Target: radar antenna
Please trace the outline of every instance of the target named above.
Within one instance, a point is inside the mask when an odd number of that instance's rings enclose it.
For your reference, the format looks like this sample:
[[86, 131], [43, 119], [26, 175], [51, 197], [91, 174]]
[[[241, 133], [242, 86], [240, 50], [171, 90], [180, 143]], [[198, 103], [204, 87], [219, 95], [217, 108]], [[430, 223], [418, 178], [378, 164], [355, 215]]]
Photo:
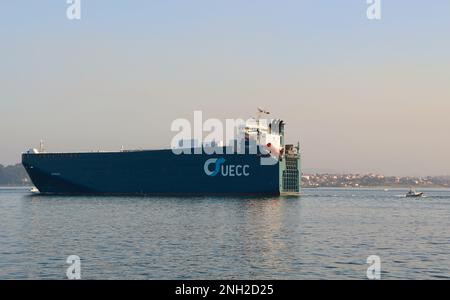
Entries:
[[257, 108], [258, 112], [257, 119], [258, 121], [263, 114], [269, 115], [271, 113], [259, 107]]

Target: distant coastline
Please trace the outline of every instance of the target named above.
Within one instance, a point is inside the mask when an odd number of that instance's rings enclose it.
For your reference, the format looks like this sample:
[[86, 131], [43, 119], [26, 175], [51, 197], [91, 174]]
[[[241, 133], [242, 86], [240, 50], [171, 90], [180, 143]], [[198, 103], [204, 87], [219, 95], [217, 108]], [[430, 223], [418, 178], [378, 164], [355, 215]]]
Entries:
[[387, 176], [375, 174], [304, 174], [302, 177], [302, 187], [305, 188], [335, 187], [348, 188], [369, 188], [373, 187], [384, 188], [450, 188], [450, 176], [428, 176], [424, 177], [400, 176]]
[[32, 186], [31, 180], [28, 176], [24, 167], [20, 164], [9, 166], [4, 166], [0, 164], [0, 187], [23, 187]]

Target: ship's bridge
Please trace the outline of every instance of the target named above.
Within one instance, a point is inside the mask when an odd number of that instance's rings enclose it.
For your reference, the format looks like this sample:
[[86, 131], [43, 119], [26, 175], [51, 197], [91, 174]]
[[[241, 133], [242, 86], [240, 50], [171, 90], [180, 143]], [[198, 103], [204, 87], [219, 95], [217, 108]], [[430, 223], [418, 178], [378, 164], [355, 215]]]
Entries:
[[255, 141], [257, 145], [261, 145], [267, 147], [273, 155], [278, 156], [282, 155], [284, 151], [284, 121], [277, 119], [251, 119], [246, 122], [245, 131], [245, 139], [251, 141]]

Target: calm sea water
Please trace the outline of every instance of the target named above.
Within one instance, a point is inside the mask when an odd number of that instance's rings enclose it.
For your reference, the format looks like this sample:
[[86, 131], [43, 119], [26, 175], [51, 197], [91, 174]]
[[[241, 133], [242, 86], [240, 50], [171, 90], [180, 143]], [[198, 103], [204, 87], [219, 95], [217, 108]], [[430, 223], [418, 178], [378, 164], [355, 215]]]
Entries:
[[30, 195], [27, 190], [0, 189], [0, 279], [64, 279], [68, 265], [65, 261], [69, 255], [78, 255], [81, 259], [82, 279], [365, 279], [368, 266], [366, 260], [369, 255], [378, 255], [381, 259], [383, 279], [450, 279], [450, 190], [426, 190], [427, 198], [407, 199], [400, 196], [405, 190], [354, 190], [332, 189], [305, 190], [301, 197], [242, 198], [199, 197], [195, 198], [114, 197], [53, 197]]

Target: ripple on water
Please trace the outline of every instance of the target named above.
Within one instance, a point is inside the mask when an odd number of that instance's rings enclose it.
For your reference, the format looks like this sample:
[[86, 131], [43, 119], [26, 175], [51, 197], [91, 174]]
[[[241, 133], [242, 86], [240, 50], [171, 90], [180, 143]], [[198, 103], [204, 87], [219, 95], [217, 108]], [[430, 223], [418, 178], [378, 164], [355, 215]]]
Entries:
[[450, 190], [427, 190], [427, 198], [413, 201], [398, 197], [399, 190], [307, 190], [301, 198], [268, 197], [264, 198], [226, 197], [165, 198], [147, 197], [52, 197], [32, 196], [25, 190], [0, 190], [0, 218], [2, 222], [0, 233], [0, 279], [61, 279], [65, 277], [67, 255], [77, 254], [82, 260], [82, 276], [86, 279], [212, 279], [364, 279], [368, 265], [365, 260], [371, 255], [379, 255], [382, 265], [382, 276], [386, 279], [449, 279], [450, 269], [450, 229]]

